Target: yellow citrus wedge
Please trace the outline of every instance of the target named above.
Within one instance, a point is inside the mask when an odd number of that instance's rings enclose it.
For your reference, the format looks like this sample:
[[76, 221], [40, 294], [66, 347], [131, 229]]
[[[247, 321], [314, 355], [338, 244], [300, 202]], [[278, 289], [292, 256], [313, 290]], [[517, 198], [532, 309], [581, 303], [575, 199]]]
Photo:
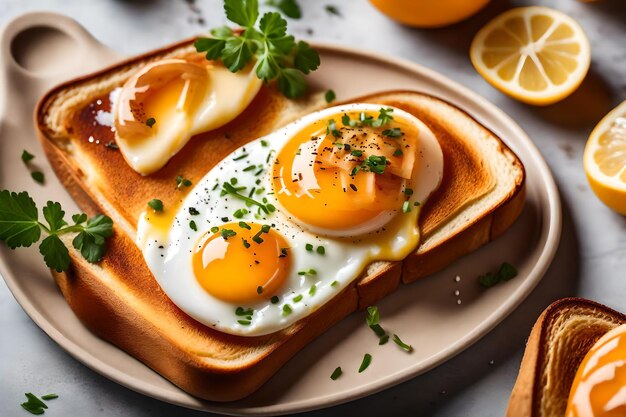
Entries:
[[554, 103], [566, 97], [576, 90], [586, 76], [590, 63], [590, 47], [589, 42], [581, 26], [573, 19], [561, 12], [545, 7], [534, 6], [512, 9], [498, 16], [484, 26], [476, 35], [471, 45], [470, 56], [472, 63], [478, 72], [491, 84], [506, 94], [523, 102], [535, 105], [546, 105]]
[[601, 120], [591, 133], [585, 148], [583, 160], [586, 174], [591, 187], [600, 200], [609, 207], [621, 214], [626, 215], [626, 101], [624, 101]]

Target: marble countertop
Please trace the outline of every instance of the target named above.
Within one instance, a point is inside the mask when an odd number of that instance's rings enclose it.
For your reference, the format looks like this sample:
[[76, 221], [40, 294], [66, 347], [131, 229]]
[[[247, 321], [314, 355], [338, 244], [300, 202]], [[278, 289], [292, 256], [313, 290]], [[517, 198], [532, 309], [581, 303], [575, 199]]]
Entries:
[[[365, 0], [301, 0], [303, 19], [289, 21], [290, 29], [298, 37], [332, 42], [409, 59], [437, 71], [478, 92], [514, 118], [539, 147], [552, 170], [561, 192], [564, 219], [562, 240], [554, 262], [541, 283], [520, 307], [484, 338], [461, 354], [433, 370], [395, 387], [360, 400], [324, 410], [306, 413], [311, 416], [351, 415], [370, 416], [502, 416], [516, 377], [526, 338], [537, 316], [553, 300], [566, 296], [579, 296], [595, 300], [626, 312], [626, 219], [603, 206], [589, 188], [582, 166], [582, 155], [586, 138], [602, 116], [626, 97], [626, 3], [622, 0], [609, 0], [589, 4], [573, 0], [497, 0], [470, 20], [448, 28], [433, 30], [417, 30], [398, 25], [381, 15]], [[528, 107], [501, 94], [479, 76], [469, 62], [468, 49], [473, 35], [490, 18], [511, 7], [540, 4], [564, 11], [582, 24], [592, 43], [592, 66], [589, 74], [578, 91], [562, 102], [545, 108]], [[24, 313], [2, 281], [0, 293], [0, 416], [29, 415], [18, 407], [27, 391], [41, 393], [52, 389], [62, 397], [51, 404], [45, 416], [89, 415], [93, 417], [142, 416], [198, 416], [207, 414], [180, 408], [145, 397], [110, 381], [77, 362], [45, 335]], [[104, 43], [120, 53], [132, 55], [199, 33], [224, 22], [220, 0], [1, 0], [0, 26], [24, 12], [38, 10], [56, 11], [73, 17]], [[342, 16], [327, 16], [325, 4], [336, 4]]]

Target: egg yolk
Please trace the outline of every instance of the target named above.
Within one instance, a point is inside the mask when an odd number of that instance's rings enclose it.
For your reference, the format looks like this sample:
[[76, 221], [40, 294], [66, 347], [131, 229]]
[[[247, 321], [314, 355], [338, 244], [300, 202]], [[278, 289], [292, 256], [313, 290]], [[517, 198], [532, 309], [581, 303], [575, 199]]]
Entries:
[[286, 280], [290, 264], [287, 254], [287, 242], [278, 232], [266, 225], [240, 222], [242, 223], [227, 223], [220, 226], [218, 231], [208, 233], [201, 238], [192, 257], [193, 269], [196, 278], [205, 291], [215, 297], [225, 301], [242, 303], [268, 299], [283, 285]]
[[566, 417], [622, 417], [626, 415], [626, 324], [613, 330], [597, 342], [587, 354], [577, 372], [571, 389], [566, 412]]
[[364, 125], [351, 127], [343, 124], [342, 119], [348, 117], [353, 120], [375, 120], [379, 114], [374, 112], [349, 112], [337, 115], [332, 120], [319, 120], [309, 125], [294, 135], [278, 154], [273, 167], [273, 188], [277, 199], [286, 211], [308, 225], [331, 230], [342, 230], [351, 229], [367, 223], [385, 212], [400, 209], [406, 199], [405, 191], [415, 169], [418, 130], [416, 126], [397, 117], [389, 124], [377, 127]]

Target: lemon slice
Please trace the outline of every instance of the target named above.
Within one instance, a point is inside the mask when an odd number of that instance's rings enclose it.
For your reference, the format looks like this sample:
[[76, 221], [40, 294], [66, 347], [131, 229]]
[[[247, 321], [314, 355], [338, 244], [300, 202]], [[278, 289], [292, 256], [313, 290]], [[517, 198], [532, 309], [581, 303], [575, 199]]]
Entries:
[[478, 32], [471, 45], [470, 56], [473, 65], [484, 78], [495, 87], [514, 98], [527, 103], [537, 105], [547, 105], [561, 100], [576, 90], [585, 77], [590, 65], [590, 49], [589, 42], [581, 26], [569, 16], [550, 8], [533, 6], [512, 9], [500, 15], [491, 21]]
[[597, 196], [608, 206], [621, 214], [626, 215], [626, 100], [616, 108], [606, 115], [594, 129], [587, 142], [584, 154], [584, 166], [590, 186]]

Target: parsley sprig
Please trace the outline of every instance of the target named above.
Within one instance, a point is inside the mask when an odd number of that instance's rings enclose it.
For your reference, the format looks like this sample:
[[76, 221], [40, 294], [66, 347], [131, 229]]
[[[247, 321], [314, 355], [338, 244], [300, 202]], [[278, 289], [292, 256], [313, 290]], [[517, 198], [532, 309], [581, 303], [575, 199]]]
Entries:
[[196, 40], [195, 47], [198, 52], [204, 52], [208, 60], [220, 60], [232, 72], [238, 72], [254, 59], [256, 60], [255, 69], [257, 77], [265, 82], [276, 80], [280, 92], [288, 98], [297, 98], [305, 93], [307, 86], [304, 76], [317, 69], [320, 63], [319, 54], [304, 41], [296, 41], [293, 36], [287, 34], [287, 23], [278, 12], [267, 12], [260, 19], [258, 28], [255, 27], [259, 16], [258, 0], [225, 0], [224, 7], [227, 18], [242, 27], [242, 32], [236, 31], [227, 26], [218, 27], [211, 31], [212, 38], [200, 38]]
[[9, 248], [28, 247], [40, 240], [42, 231], [48, 235], [39, 243], [39, 250], [42, 255], [47, 266], [59, 272], [67, 270], [70, 262], [69, 251], [59, 236], [68, 233], [78, 233], [72, 241], [74, 248], [78, 249], [86, 260], [93, 263], [101, 260], [106, 251], [105, 239], [113, 234], [112, 221], [108, 216], [98, 215], [89, 219], [85, 213], [72, 215], [72, 226], [64, 220], [65, 212], [58, 202], [48, 201], [42, 212], [45, 220], [45, 224], [39, 221], [39, 211], [34, 201], [27, 192], [16, 193], [5, 190], [0, 190], [0, 240], [4, 241]]

